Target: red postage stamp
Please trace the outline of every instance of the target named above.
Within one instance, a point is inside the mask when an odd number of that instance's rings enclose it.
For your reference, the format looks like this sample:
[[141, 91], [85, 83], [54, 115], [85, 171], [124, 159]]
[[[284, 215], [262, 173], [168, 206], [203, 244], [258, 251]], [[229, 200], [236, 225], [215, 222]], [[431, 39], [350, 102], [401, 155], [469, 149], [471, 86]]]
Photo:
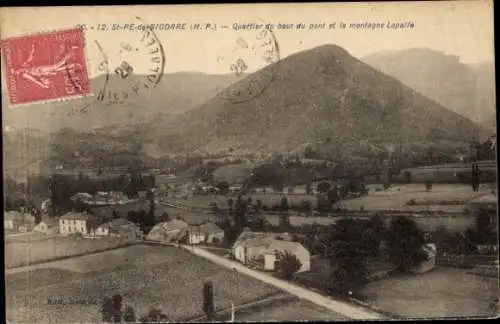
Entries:
[[91, 89], [86, 65], [83, 32], [80, 28], [19, 37], [2, 40], [2, 50], [6, 75], [6, 83], [11, 106], [15, 105], [57, 100], [74, 97], [79, 97], [90, 93]]

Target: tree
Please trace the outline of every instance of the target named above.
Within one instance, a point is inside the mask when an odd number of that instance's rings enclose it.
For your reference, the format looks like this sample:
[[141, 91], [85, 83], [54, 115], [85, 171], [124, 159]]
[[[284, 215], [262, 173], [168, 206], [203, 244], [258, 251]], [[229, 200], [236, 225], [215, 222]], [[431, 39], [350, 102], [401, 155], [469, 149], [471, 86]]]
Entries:
[[328, 199], [330, 203], [330, 204], [334, 204], [338, 202], [339, 200], [337, 192], [337, 188], [335, 187], [329, 190], [328, 189], [327, 195]]
[[425, 184], [426, 191], [430, 191], [432, 189], [433, 183], [431, 180], [427, 180], [426, 179]]
[[136, 321], [135, 312], [132, 306], [128, 305], [126, 306], [125, 306], [123, 314], [123, 321], [129, 323], [135, 323]]
[[120, 323], [122, 319], [122, 299], [121, 295], [117, 294], [114, 294], [112, 298], [112, 308], [113, 310], [112, 315], [113, 313], [112, 318], [114, 323]]
[[280, 203], [279, 208], [282, 212], [288, 211], [289, 210], [289, 206], [287, 197], [286, 196], [282, 196]]
[[323, 194], [327, 193], [330, 190], [331, 186], [329, 182], [323, 181], [324, 182], [320, 182], [317, 187], [318, 192]]
[[331, 203], [324, 195], [318, 195], [317, 200], [317, 208], [318, 212], [323, 213], [325, 213], [331, 211], [332, 204]]
[[392, 220], [386, 234], [386, 243], [391, 260], [402, 270], [407, 270], [419, 264], [426, 259], [426, 255], [422, 248], [425, 243], [424, 233], [412, 219], [402, 216]]
[[167, 212], [163, 212], [159, 219], [157, 220], [160, 222], [166, 222], [170, 221], [170, 217], [168, 213]]
[[227, 195], [229, 191], [229, 183], [226, 181], [219, 181], [216, 185], [216, 186], [219, 190], [221, 195]]
[[234, 204], [234, 200], [232, 198], [228, 198], [227, 200], [228, 208], [229, 206], [229, 211], [232, 212]]
[[148, 312], [147, 314], [142, 317], [141, 317], [140, 321], [143, 323], [163, 323], [168, 322], [168, 316], [165, 314], [159, 309], [152, 307]]
[[277, 252], [276, 269], [279, 275], [283, 278], [287, 280], [291, 280], [296, 272], [302, 267], [302, 263], [297, 257], [297, 256], [292, 253], [288, 251], [283, 252]]
[[112, 300], [111, 298], [106, 296], [105, 298], [104, 296], [103, 302], [101, 308], [102, 321], [105, 322], [111, 322], [113, 318], [113, 305]]
[[254, 209], [257, 214], [261, 212], [263, 206], [262, 201], [263, 200], [257, 199], [255, 204], [254, 205]]
[[214, 300], [213, 282], [212, 281], [208, 281], [204, 283], [203, 290], [203, 310], [206, 315], [208, 319], [208, 321], [212, 321], [215, 309]]
[[495, 244], [497, 240], [495, 230], [491, 224], [491, 220], [490, 213], [485, 209], [482, 208], [478, 210], [476, 217], [475, 224], [476, 240], [475, 244]]
[[237, 234], [238, 235], [247, 224], [247, 204], [244, 200], [243, 202], [241, 195], [239, 195], [236, 200], [235, 204], [234, 205], [234, 217], [235, 227], [234, 229]]
[[363, 237], [366, 244], [366, 248], [369, 255], [373, 256], [377, 256], [379, 253], [380, 246], [384, 238], [385, 230], [385, 224], [382, 218], [378, 215], [373, 215], [366, 223], [364, 229], [363, 227], [364, 232]]
[[217, 204], [217, 203], [212, 201], [212, 202], [209, 203], [209, 208], [210, 206], [211, 211], [213, 214], [217, 214], [220, 210]]
[[366, 263], [367, 249], [364, 239], [364, 234], [362, 229], [358, 222], [351, 219], [344, 219], [338, 221], [332, 228], [329, 240], [331, 252], [330, 254], [330, 263], [333, 269], [331, 279], [329, 283], [329, 289], [331, 293], [346, 295], [350, 292], [358, 292], [366, 285], [368, 272]]
[[282, 192], [284, 188], [284, 183], [280, 181], [277, 181], [272, 184], [273, 191], [278, 192]]

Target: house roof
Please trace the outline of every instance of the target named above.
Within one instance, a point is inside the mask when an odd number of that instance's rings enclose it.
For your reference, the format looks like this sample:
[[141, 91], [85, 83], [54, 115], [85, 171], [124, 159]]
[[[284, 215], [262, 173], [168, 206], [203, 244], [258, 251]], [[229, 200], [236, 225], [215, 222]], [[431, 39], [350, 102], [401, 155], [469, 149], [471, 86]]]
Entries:
[[135, 226], [135, 224], [124, 218], [118, 218], [102, 224], [100, 226], [118, 227], [125, 226]]
[[34, 216], [31, 215], [27, 213], [23, 213], [16, 211], [7, 211], [9, 212], [4, 212], [4, 220], [14, 220], [21, 221], [34, 222], [35, 220]]
[[200, 226], [200, 231], [203, 233], [209, 234], [213, 234], [223, 232], [223, 231], [220, 227], [213, 223], [209, 222]]
[[300, 244], [301, 243], [282, 240], [273, 240], [269, 245], [266, 253], [273, 253], [276, 251], [280, 251], [284, 252], [284, 251], [288, 252], [293, 253], [295, 254], [301, 247], [303, 248], [304, 247]]
[[79, 220], [94, 221], [98, 221], [98, 218], [91, 214], [87, 212], [69, 212], [59, 218], [62, 220]]
[[244, 244], [248, 247], [263, 246], [268, 246], [276, 237], [280, 235], [279, 233], [259, 232], [243, 231], [237, 239], [233, 245], [233, 248], [240, 244]]
[[189, 226], [187, 223], [182, 220], [178, 219], [175, 219], [170, 221], [165, 224], [168, 231], [179, 230], [185, 228]]

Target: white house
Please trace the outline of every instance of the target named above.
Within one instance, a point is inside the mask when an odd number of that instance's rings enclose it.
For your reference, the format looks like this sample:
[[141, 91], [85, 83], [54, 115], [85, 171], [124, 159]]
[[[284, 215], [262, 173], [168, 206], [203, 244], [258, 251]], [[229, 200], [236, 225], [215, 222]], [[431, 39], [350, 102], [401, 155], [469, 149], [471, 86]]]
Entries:
[[277, 238], [280, 234], [276, 233], [262, 232], [253, 232], [246, 230], [244, 230], [237, 239], [233, 245], [232, 248], [233, 255], [235, 259], [241, 262], [246, 263], [250, 262], [264, 255], [270, 243]]
[[287, 252], [292, 254], [296, 256], [301, 263], [301, 268], [297, 272], [309, 271], [311, 266], [311, 257], [310, 253], [304, 246], [297, 242], [294, 242], [282, 240], [273, 240], [268, 246], [266, 251], [264, 255], [264, 270], [275, 270], [276, 261], [278, 260], [278, 254], [283, 254]]
[[98, 218], [86, 212], [69, 212], [59, 218], [59, 232], [64, 235], [66, 235], [79, 232], [85, 235], [89, 235], [98, 226], [99, 222]]
[[34, 216], [26, 213], [22, 213], [17, 211], [9, 211], [4, 213], [4, 229], [16, 231], [21, 232], [25, 232], [30, 231], [34, 228], [35, 224], [35, 220]]
[[221, 242], [224, 238], [224, 231], [213, 223], [209, 222], [198, 226], [191, 226], [187, 228], [182, 229], [177, 236], [176, 239], [179, 240], [187, 239], [187, 244], [195, 244], [206, 243], [211, 244], [217, 242], [217, 241]]

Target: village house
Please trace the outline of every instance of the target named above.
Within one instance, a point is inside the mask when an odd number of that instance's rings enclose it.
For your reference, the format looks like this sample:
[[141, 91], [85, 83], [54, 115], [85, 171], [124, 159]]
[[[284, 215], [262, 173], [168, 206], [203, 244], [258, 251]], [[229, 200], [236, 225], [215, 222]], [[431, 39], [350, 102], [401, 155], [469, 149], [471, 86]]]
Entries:
[[9, 211], [4, 213], [4, 229], [7, 230], [19, 232], [25, 232], [32, 231], [35, 225], [35, 217], [29, 214], [16, 211]]
[[264, 270], [275, 270], [276, 263], [278, 260], [278, 255], [280, 254], [289, 253], [296, 256], [301, 263], [301, 268], [296, 272], [302, 272], [310, 270], [311, 262], [311, 254], [304, 246], [297, 242], [293, 242], [284, 240], [273, 240], [268, 246], [266, 251], [264, 255]]
[[138, 226], [132, 222], [131, 222], [124, 218], [118, 218], [111, 221], [102, 224], [97, 227], [94, 233], [95, 236], [107, 236], [109, 235], [114, 236], [118, 236], [122, 238], [132, 240], [137, 239], [142, 237], [142, 233]]
[[189, 244], [199, 244], [201, 243], [212, 244], [224, 241], [224, 231], [213, 223], [209, 222], [204, 224], [195, 226], [191, 226], [187, 228], [182, 229], [177, 236], [175, 240], [181, 241], [185, 241]]
[[99, 219], [87, 212], [69, 212], [59, 218], [59, 230], [60, 234], [66, 235], [76, 233], [81, 233], [84, 235], [89, 235], [99, 225]]
[[237, 239], [232, 248], [234, 258], [242, 263], [259, 267], [265, 270], [269, 270], [273, 271], [275, 268], [275, 261], [277, 261], [277, 254], [288, 252], [294, 255], [298, 258], [302, 265], [298, 272], [309, 271], [310, 267], [310, 252], [297, 242], [292, 242], [284, 239], [289, 237], [285, 235], [277, 233], [257, 232], [251, 232], [245, 230]]
[[41, 233], [48, 235], [55, 234], [59, 233], [59, 223], [57, 219], [53, 218], [45, 217], [34, 227], [33, 231]]
[[190, 227], [187, 223], [179, 219], [175, 219], [168, 222], [162, 222], [155, 225], [148, 234], [147, 237], [148, 240], [163, 241], [171, 241], [175, 239], [181, 230]]

